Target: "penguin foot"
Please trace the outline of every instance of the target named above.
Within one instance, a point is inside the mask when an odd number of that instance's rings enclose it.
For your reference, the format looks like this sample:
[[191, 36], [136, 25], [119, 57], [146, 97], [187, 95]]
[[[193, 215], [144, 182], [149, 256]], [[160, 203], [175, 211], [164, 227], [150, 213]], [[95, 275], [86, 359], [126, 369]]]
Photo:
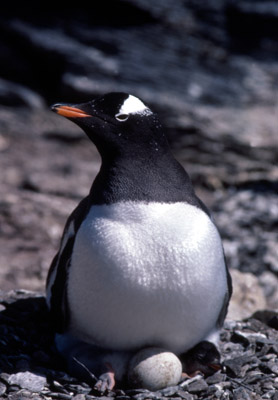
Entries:
[[56, 345], [57, 349], [67, 362], [67, 369], [70, 374], [88, 383], [98, 391], [102, 393], [111, 390], [124, 379], [127, 371], [129, 360], [131, 356], [130, 352], [111, 350], [98, 347], [98, 346], [86, 343], [76, 338], [68, 333], [56, 335]]
[[114, 388], [116, 383], [115, 378], [115, 373], [112, 368], [110, 364], [107, 363], [106, 366], [108, 369], [109, 370], [100, 375], [97, 382], [94, 387], [97, 390], [102, 394], [106, 392], [106, 391], [110, 391]]
[[199, 373], [201, 373], [206, 376], [211, 375], [222, 368], [220, 360], [221, 357], [219, 351], [213, 343], [206, 341], [202, 341], [195, 346], [187, 352], [181, 355], [180, 357], [183, 367], [184, 375], [189, 377], [193, 377]]

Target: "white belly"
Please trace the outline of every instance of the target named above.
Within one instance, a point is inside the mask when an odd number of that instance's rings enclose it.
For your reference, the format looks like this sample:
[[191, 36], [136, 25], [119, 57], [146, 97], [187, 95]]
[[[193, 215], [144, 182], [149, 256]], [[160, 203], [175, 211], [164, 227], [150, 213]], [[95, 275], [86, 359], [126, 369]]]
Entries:
[[71, 313], [70, 331], [80, 339], [114, 349], [130, 349], [148, 345], [157, 345], [166, 347], [178, 353], [186, 350], [200, 341], [213, 331], [221, 308], [226, 290], [226, 274], [220, 237], [214, 225], [205, 213], [193, 206], [182, 203], [167, 204], [159, 203], [142, 204], [127, 202], [92, 207], [86, 219], [82, 224], [76, 238], [68, 282], [68, 296]]

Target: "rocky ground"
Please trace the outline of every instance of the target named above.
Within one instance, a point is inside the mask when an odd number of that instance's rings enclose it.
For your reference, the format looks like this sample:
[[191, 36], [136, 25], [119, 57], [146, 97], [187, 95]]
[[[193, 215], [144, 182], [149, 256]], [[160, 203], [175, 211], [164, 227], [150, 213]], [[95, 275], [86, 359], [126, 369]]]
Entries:
[[[18, 288], [42, 293], [49, 264], [57, 249], [63, 226], [68, 215], [82, 197], [86, 195], [99, 167], [99, 156], [78, 127], [51, 112], [49, 107], [52, 102], [67, 101], [74, 102], [85, 101], [107, 91], [124, 90], [139, 96], [159, 114], [167, 132], [174, 153], [190, 174], [198, 194], [211, 209], [222, 236], [227, 260], [233, 274], [235, 293], [230, 309], [229, 321], [248, 317], [258, 309], [278, 309], [278, 205], [277, 201], [278, 185], [277, 85], [278, 65], [276, 54], [278, 34], [277, 13], [273, 1], [224, 0], [205, 2], [199, 1], [105, 1], [99, 6], [89, 5], [85, 12], [68, 6], [66, 10], [57, 5], [55, 12], [43, 2], [39, 7], [34, 3], [32, 12], [21, 5], [15, 10], [7, 4], [3, 7], [0, 19], [0, 106], [0, 193], [0, 288], [6, 292]], [[278, 350], [273, 343], [277, 325], [271, 328], [250, 319], [245, 322], [229, 323], [223, 333], [223, 350], [228, 359], [243, 357], [237, 373], [223, 370], [213, 384], [201, 379], [191, 384], [204, 386], [203, 392], [193, 392], [181, 387], [161, 396], [190, 398], [213, 395], [217, 398], [250, 398], [252, 391], [265, 398], [273, 398], [277, 382], [277, 367], [268, 368]], [[10, 361], [1, 360], [1, 371], [9, 374], [24, 371], [35, 373], [36, 369], [29, 368], [33, 355], [40, 348], [30, 350], [30, 342], [25, 350], [5, 354]], [[6, 333], [13, 318], [8, 314], [18, 306], [18, 296], [2, 294], [3, 313], [1, 329]], [[85, 396], [90, 392], [87, 387], [82, 393], [66, 387], [72, 384], [50, 374], [59, 384], [51, 391], [66, 399], [72, 393]], [[3, 396], [17, 396], [20, 385], [8, 383], [6, 375], [0, 377], [0, 393], [3, 386]], [[19, 304], [29, 309], [29, 321], [37, 306], [43, 311], [43, 299], [32, 299]], [[28, 354], [26, 366], [15, 367], [20, 354]], [[27, 333], [12, 333], [23, 344]], [[122, 394], [124, 400], [131, 396], [144, 397], [144, 393]], [[252, 339], [245, 333], [253, 330], [255, 335]]]

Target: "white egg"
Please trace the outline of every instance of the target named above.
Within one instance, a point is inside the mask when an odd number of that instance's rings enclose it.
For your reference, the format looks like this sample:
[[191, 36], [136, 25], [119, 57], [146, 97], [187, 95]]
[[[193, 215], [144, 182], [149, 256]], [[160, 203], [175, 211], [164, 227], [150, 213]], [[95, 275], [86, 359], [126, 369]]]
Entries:
[[131, 387], [138, 388], [143, 388], [154, 391], [170, 386], [177, 385], [181, 378], [182, 370], [182, 366], [180, 361], [176, 355], [164, 349], [151, 347], [141, 350], [135, 354], [130, 361], [128, 371], [128, 382]]

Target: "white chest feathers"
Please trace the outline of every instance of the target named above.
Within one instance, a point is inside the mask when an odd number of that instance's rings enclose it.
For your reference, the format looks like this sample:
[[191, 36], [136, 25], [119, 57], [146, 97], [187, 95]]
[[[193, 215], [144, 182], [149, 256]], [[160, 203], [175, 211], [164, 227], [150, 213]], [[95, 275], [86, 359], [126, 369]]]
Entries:
[[196, 207], [182, 203], [167, 204], [161, 203], [144, 204], [127, 202], [110, 205], [93, 206], [79, 230], [76, 237], [68, 281], [68, 297], [71, 314], [70, 331], [81, 339], [114, 349], [130, 349], [146, 345], [160, 345], [177, 352], [184, 351], [203, 339], [214, 330], [227, 288], [225, 267], [220, 237], [214, 225], [206, 214]]

